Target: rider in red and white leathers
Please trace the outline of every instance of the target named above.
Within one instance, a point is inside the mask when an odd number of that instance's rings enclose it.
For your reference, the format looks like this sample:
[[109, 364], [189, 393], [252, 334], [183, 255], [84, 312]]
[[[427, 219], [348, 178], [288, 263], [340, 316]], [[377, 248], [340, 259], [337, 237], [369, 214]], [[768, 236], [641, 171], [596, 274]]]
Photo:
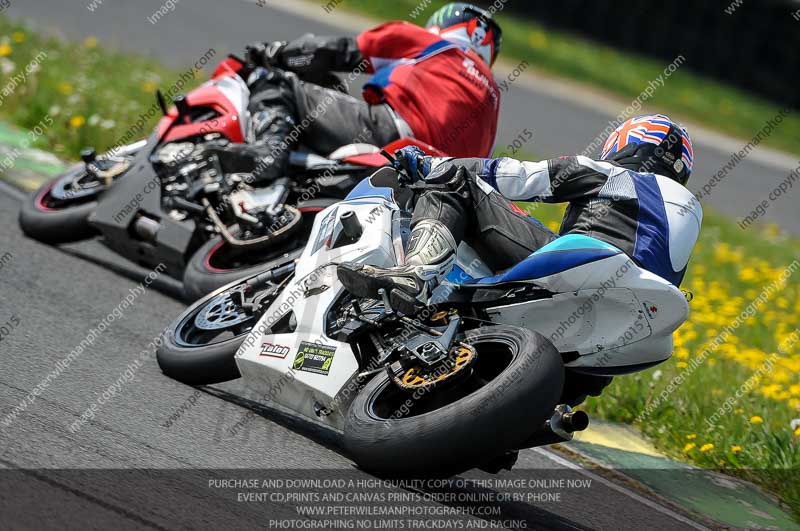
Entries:
[[[249, 109], [254, 123], [255, 141], [248, 145], [230, 145], [222, 159], [255, 160], [252, 170], [257, 180], [269, 181], [284, 174], [291, 146], [300, 142], [319, 153], [326, 154], [345, 144], [359, 142], [382, 146], [404, 136], [412, 136], [453, 156], [489, 156], [493, 148], [500, 104], [500, 91], [492, 76], [491, 67], [500, 49], [501, 31], [488, 12], [467, 4], [454, 3], [443, 7], [432, 16], [425, 29], [407, 22], [389, 22], [350, 38], [305, 36], [289, 43], [256, 44], [247, 49], [251, 62], [262, 65], [249, 73], [247, 81], [252, 93]], [[331, 72], [372, 73], [372, 78], [364, 85], [363, 100], [311, 81], [331, 80]]]

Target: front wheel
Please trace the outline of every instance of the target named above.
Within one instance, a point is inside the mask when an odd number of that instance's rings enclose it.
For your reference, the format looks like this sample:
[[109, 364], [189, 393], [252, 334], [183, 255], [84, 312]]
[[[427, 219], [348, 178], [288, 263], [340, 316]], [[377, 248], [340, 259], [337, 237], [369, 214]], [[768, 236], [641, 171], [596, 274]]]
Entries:
[[64, 188], [65, 181], [71, 181], [73, 177], [78, 175], [83, 171], [80, 167], [76, 166], [63, 175], [50, 182], [46, 183], [23, 201], [19, 216], [20, 227], [26, 235], [41, 242], [53, 245], [83, 240], [93, 236], [98, 232], [88, 223], [88, 218], [98, 205], [94, 194], [73, 199], [68, 195], [57, 197], [58, 192]]
[[385, 372], [375, 376], [355, 398], [347, 414], [344, 432], [345, 445], [354, 461], [369, 472], [385, 476], [447, 476], [459, 473], [484, 463], [508, 450], [517, 448], [554, 410], [562, 391], [564, 372], [561, 356], [551, 342], [541, 335], [518, 327], [499, 325], [469, 331], [458, 339], [475, 348], [477, 355], [466, 376], [451, 385], [412, 392], [399, 388]]
[[266, 310], [269, 304], [277, 296], [279, 283], [287, 273], [270, 277], [272, 271], [248, 277], [218, 289], [197, 301], [184, 311], [163, 333], [157, 352], [157, 361], [164, 374], [189, 385], [206, 385], [237, 379], [240, 375], [234, 359], [236, 352]]
[[84, 240], [95, 236], [98, 232], [89, 222], [89, 217], [95, 210], [98, 198], [108, 187], [106, 183], [123, 175], [130, 166], [130, 158], [126, 156], [108, 156], [96, 159], [92, 164], [93, 171], [89, 171], [86, 164], [80, 163], [73, 166], [64, 173], [44, 185], [23, 201], [19, 216], [20, 227], [26, 235], [41, 242], [53, 245]]
[[323, 199], [298, 204], [297, 208], [302, 216], [301, 226], [294, 237], [275, 246], [253, 251], [246, 249], [238, 250], [232, 247], [220, 236], [213, 237], [198, 249], [189, 259], [183, 277], [184, 291], [188, 300], [195, 300], [235, 280], [270, 269], [275, 266], [298, 258], [302, 253], [313, 225], [314, 218], [318, 212], [338, 201]]

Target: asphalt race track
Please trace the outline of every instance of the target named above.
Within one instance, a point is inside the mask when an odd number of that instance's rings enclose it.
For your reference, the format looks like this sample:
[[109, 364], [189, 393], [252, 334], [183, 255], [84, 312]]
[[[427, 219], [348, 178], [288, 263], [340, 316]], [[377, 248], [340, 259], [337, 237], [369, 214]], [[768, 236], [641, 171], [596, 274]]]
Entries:
[[[309, 3], [311, 19], [290, 14], [283, 8], [274, 8], [277, 4], [293, 5], [298, 2], [283, 0], [230, 0], [223, 2], [208, 0], [175, 3], [175, 8], [152, 25], [147, 19], [164, 4], [163, 0], [139, 0], [132, 2], [105, 0], [92, 12], [85, 8], [89, 0], [72, 3], [61, 0], [37, 0], [15, 3], [5, 12], [9, 17], [30, 20], [41, 28], [60, 32], [69, 37], [81, 39], [88, 35], [96, 35], [105, 44], [149, 54], [178, 67], [186, 67], [214, 46], [220, 58], [226, 53], [240, 53], [246, 44], [258, 40], [288, 40], [309, 32], [330, 35], [353, 33], [319, 22], [341, 14], [336, 9], [329, 16], [321, 7], [328, 2]], [[609, 115], [565, 100], [529, 84], [513, 83], [503, 97], [497, 151], [512, 152], [505, 147], [527, 128], [533, 132], [533, 141], [523, 149], [543, 158], [583, 152], [609, 122]], [[737, 166], [702, 200], [721, 212], [739, 219], [750, 213], [798, 164], [797, 158], [780, 157], [780, 162], [762, 163], [753, 154]], [[706, 184], [744, 144], [737, 141], [724, 148], [701, 140], [695, 135], [695, 168], [690, 187], [694, 191]], [[796, 234], [800, 234], [800, 214], [790, 198], [782, 197], [772, 204], [764, 218]], [[627, 102], [612, 109], [611, 116], [615, 116], [627, 106]], [[593, 99], [593, 94], [579, 96], [582, 101]], [[771, 116], [764, 116], [765, 123]]]

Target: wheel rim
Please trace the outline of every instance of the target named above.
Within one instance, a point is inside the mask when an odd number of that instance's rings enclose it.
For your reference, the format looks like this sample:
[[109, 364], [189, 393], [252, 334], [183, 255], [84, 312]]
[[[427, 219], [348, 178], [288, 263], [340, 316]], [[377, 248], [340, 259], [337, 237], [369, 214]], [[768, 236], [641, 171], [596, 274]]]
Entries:
[[[398, 388], [391, 380], [387, 379], [373, 391], [368, 399], [367, 412], [372, 419], [378, 421], [397, 420], [403, 418], [411, 418], [434, 412], [456, 403], [496, 380], [511, 364], [518, 353], [518, 346], [507, 338], [497, 337], [477, 338], [469, 344], [478, 352], [476, 360], [470, 368], [470, 373], [454, 384], [440, 389], [420, 390], [413, 395]], [[397, 415], [405, 410], [404, 414]]]
[[[79, 165], [69, 170], [40, 192], [35, 201], [37, 209], [47, 212], [66, 208], [92, 200], [107, 188], [95, 175], [89, 173], [84, 165]], [[106, 159], [99, 159], [94, 163], [101, 165], [101, 170], [108, 171], [112, 169], [114, 164], [124, 164], [125, 162]]]

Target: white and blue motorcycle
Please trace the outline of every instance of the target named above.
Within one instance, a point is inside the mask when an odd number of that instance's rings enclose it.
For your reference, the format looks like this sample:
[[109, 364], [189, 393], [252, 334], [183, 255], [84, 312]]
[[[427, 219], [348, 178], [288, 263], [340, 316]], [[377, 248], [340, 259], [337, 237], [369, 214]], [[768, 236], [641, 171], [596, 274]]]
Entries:
[[674, 285], [634, 264], [621, 250], [587, 236], [569, 235], [555, 240], [509, 270], [497, 274], [489, 270], [470, 247], [462, 243], [454, 270], [435, 292], [431, 305], [416, 315], [403, 315], [392, 308], [389, 300], [354, 299], [337, 279], [336, 264], [351, 260], [386, 267], [402, 263], [409, 229], [412, 190], [398, 187], [396, 170], [383, 168], [354, 188], [345, 200], [318, 213], [309, 240], [300, 258], [224, 287], [191, 305], [165, 332], [157, 358], [163, 373], [190, 385], [205, 385], [242, 377], [266, 401], [341, 432], [349, 456], [364, 469], [382, 475], [450, 475], [475, 467], [496, 471], [513, 465], [515, 450], [565, 441], [588, 424], [586, 413], [572, 409], [587, 393], [573, 382], [610, 381], [608, 377], [642, 370], [667, 360], [672, 353], [672, 333], [688, 317], [687, 297]]

